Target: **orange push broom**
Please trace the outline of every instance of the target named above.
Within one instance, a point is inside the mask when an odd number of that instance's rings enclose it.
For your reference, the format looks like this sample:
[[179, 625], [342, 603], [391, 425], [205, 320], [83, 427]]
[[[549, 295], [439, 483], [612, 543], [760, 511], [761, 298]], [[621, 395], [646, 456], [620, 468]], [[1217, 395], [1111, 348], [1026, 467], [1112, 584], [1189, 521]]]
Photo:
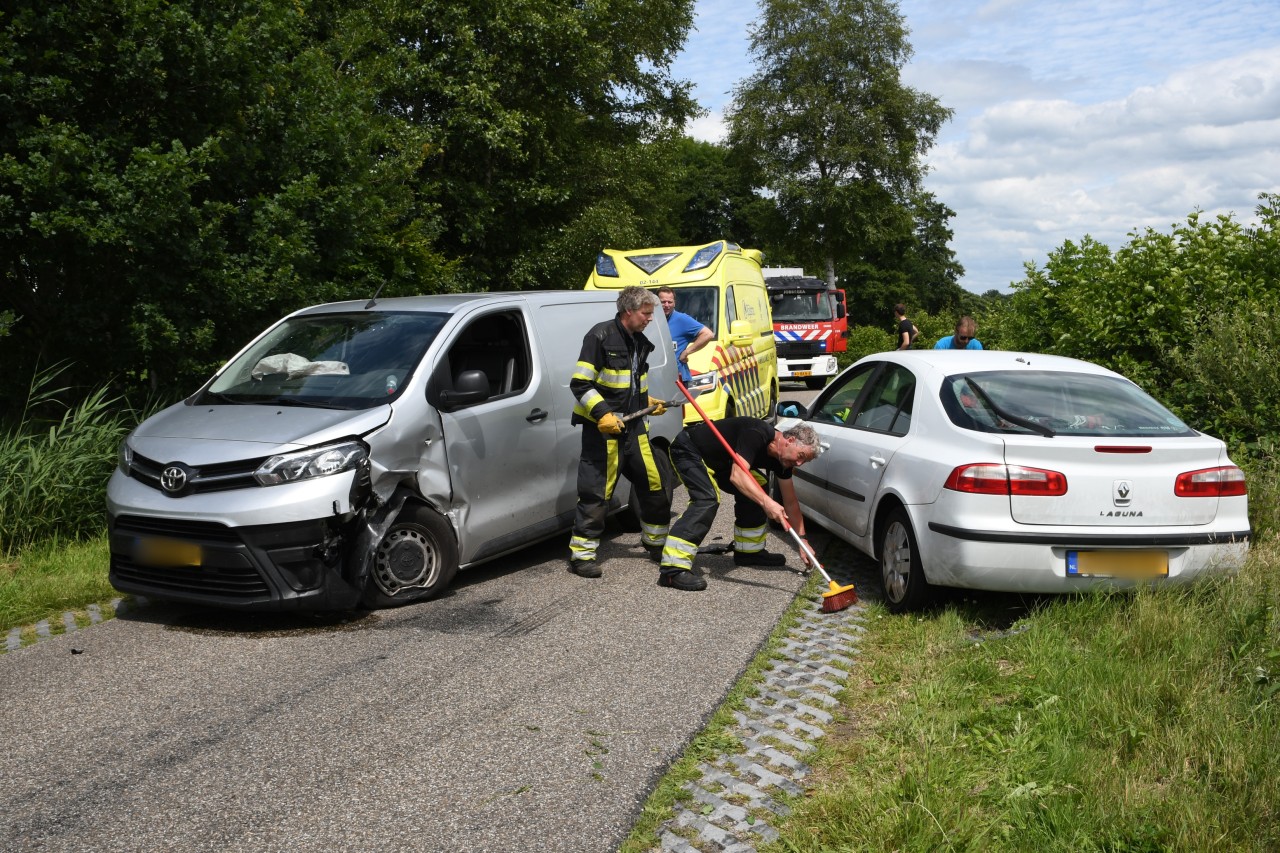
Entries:
[[[824, 569], [811, 549], [784, 517], [782, 525], [810, 565], [816, 567], [828, 583], [829, 588], [822, 595], [821, 611], [828, 613], [839, 612], [857, 603], [858, 599], [854, 585], [842, 586], [836, 583]], [[719, 430], [709, 418], [680, 380], [676, 379], [676, 385], [720, 442], [736, 465], [750, 477], [752, 483], [761, 494], [766, 494], [756, 481], [747, 462], [732, 448]]]

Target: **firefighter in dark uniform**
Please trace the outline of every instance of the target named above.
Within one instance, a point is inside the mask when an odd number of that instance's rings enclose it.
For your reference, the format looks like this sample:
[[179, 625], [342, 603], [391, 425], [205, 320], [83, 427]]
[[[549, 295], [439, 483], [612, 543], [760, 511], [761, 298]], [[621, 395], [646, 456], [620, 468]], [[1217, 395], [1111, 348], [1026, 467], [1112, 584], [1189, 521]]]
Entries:
[[[735, 495], [734, 556], [735, 565], [785, 566], [785, 556], [764, 550], [768, 520], [787, 523], [803, 538], [804, 522], [791, 480], [792, 469], [814, 459], [822, 450], [814, 429], [802, 423], [782, 433], [766, 421], [749, 417], [729, 417], [716, 422], [716, 428], [752, 472], [743, 471], [710, 428], [703, 423], [690, 424], [675, 440], [670, 451], [671, 461], [689, 493], [689, 506], [671, 528], [661, 555], [659, 585], [687, 591], [705, 590], [706, 581], [692, 572], [694, 558], [717, 513], [721, 491]], [[776, 502], [764, 492], [765, 472], [775, 473], [783, 502]]]
[[641, 544], [655, 557], [660, 553], [670, 521], [670, 501], [649, 440], [647, 423], [643, 416], [623, 424], [622, 417], [654, 404], [654, 416], [666, 412], [661, 401], [648, 396], [648, 357], [654, 346], [642, 332], [653, 318], [657, 298], [643, 287], [624, 287], [617, 299], [617, 316], [595, 326], [585, 335], [579, 358], [569, 385], [576, 401], [571, 422], [583, 425], [581, 454], [577, 479], [578, 502], [570, 546], [570, 569], [580, 577], [595, 578], [602, 575], [596, 555], [609, 504], [620, 474], [631, 481], [633, 496], [639, 503], [642, 526]]

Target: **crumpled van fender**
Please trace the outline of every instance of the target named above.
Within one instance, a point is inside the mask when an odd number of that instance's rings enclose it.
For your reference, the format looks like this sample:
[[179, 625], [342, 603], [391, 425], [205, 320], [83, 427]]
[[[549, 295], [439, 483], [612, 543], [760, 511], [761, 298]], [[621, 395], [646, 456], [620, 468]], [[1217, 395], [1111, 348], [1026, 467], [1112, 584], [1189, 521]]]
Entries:
[[[350, 580], [355, 589], [365, 589], [376, 549], [410, 500], [421, 503], [440, 513], [439, 507], [419, 494], [417, 490], [406, 483], [413, 483], [412, 478], [405, 480], [384, 476], [374, 488], [371, 503], [355, 518], [358, 527], [350, 552]], [[452, 527], [453, 519], [446, 513], [440, 512], [449, 519]], [[415, 474], [407, 471], [394, 473]]]

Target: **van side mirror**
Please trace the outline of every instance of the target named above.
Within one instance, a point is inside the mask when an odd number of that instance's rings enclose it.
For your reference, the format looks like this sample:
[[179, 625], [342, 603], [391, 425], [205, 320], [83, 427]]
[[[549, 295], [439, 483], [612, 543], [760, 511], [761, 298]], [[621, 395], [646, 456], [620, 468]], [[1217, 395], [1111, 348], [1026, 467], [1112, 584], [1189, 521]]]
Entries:
[[490, 387], [488, 378], [484, 372], [479, 370], [465, 370], [457, 378], [452, 389], [442, 389], [439, 393], [438, 409], [448, 412], [464, 406], [482, 402], [490, 398]]
[[730, 327], [730, 342], [733, 346], [740, 347], [749, 347], [756, 336], [754, 329], [749, 321], [743, 320], [734, 320]]

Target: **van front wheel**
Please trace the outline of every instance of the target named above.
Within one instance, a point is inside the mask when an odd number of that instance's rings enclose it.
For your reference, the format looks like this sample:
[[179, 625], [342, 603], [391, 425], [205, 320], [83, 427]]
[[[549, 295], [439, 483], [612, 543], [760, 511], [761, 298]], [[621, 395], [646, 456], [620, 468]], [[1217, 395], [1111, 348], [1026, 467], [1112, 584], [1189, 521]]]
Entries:
[[459, 555], [452, 529], [442, 516], [425, 506], [407, 505], [375, 549], [372, 566], [364, 595], [364, 605], [373, 608], [397, 606], [433, 597], [446, 589], [457, 572]]

